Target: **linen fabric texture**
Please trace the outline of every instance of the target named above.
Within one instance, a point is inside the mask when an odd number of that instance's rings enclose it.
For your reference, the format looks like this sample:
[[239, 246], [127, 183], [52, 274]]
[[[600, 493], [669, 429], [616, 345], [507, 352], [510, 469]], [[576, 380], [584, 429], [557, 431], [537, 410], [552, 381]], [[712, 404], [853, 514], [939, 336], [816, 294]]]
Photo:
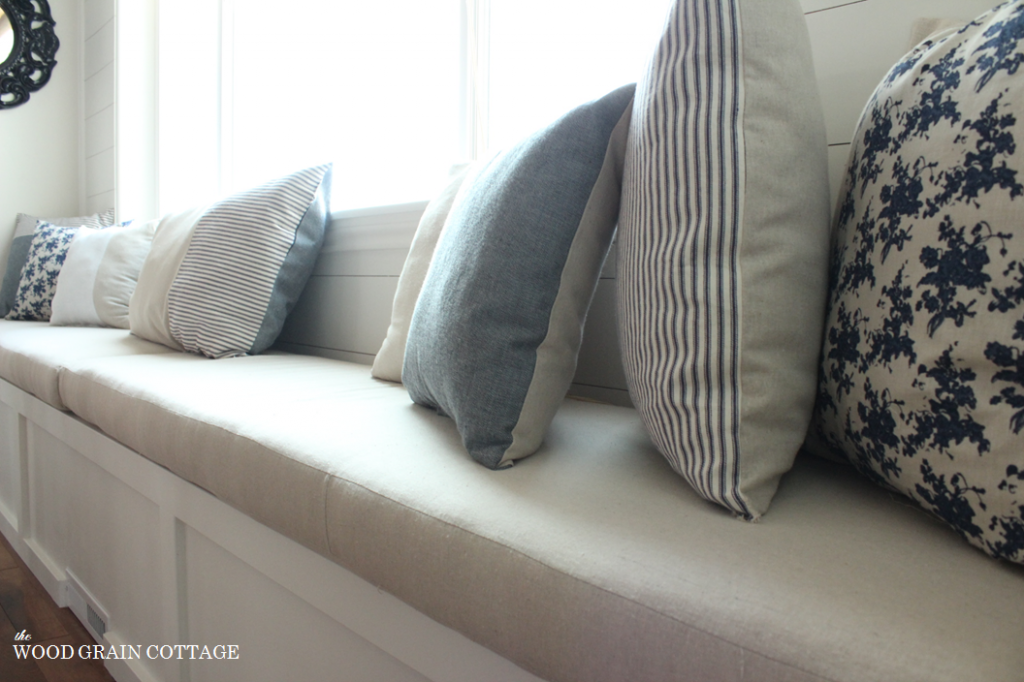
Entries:
[[[544, 679], [577, 682], [663, 682], [682, 679], [772, 682], [963, 682], [1020, 682], [1024, 630], [1022, 576], [965, 545], [945, 527], [841, 465], [811, 457], [799, 458], [761, 524], [742, 524], [706, 502], [671, 473], [633, 409], [569, 400], [551, 423], [551, 453], [497, 474], [452, 453], [462, 447], [452, 421], [411, 406], [402, 385], [369, 379], [369, 367], [310, 356], [271, 352], [220, 363], [183, 353], [63, 360], [59, 388], [69, 410], [112, 438], [278, 532], [326, 556], [427, 615]], [[105, 333], [115, 330], [57, 328], [40, 331]], [[8, 344], [0, 322], [0, 353]]]
[[14, 305], [22, 270], [26, 261], [30, 244], [38, 223], [42, 222], [65, 227], [83, 226], [97, 229], [114, 224], [114, 208], [106, 211], [88, 216], [56, 218], [41, 218], [21, 213], [17, 214], [15, 229], [7, 258], [7, 263], [0, 289], [0, 316], [6, 316]]
[[149, 251], [158, 220], [131, 226], [112, 227], [98, 231], [83, 231], [70, 244], [66, 258], [57, 280], [50, 321], [51, 325], [102, 326], [128, 329], [128, 306], [143, 264]]
[[578, 108], [486, 164], [460, 191], [437, 245], [412, 317], [401, 378], [413, 400], [453, 418], [470, 456], [489, 468], [503, 468], [537, 450], [571, 383], [586, 315], [615, 228], [621, 185], [621, 168], [634, 85], [628, 85]]
[[626, 158], [620, 219], [617, 286], [620, 338], [628, 390], [654, 441], [669, 462], [701, 495], [752, 521], [766, 512], [782, 475], [790, 468], [806, 433], [813, 406], [823, 316], [829, 229], [827, 146], [805, 19], [796, 0], [677, 0], [643, 82], [638, 84]]
[[174, 348], [217, 358], [260, 353], [273, 344], [309, 278], [322, 245], [330, 212], [331, 165], [327, 164], [307, 169], [236, 195], [209, 207], [169, 215], [162, 218], [128, 310], [131, 331], [142, 337]]
[[922, 44], [896, 64], [878, 87], [861, 118], [850, 155], [837, 216], [820, 388], [812, 441], [820, 452], [839, 453], [871, 480], [904, 494], [951, 525], [969, 542], [993, 556], [1024, 564], [1024, 150], [1024, 89], [1018, 69], [1024, 58], [1024, 0], [1001, 5], [950, 36]]
[[384, 341], [373, 362], [371, 375], [376, 378], [394, 382], [401, 382], [402, 368], [411, 319], [439, 237], [459, 190], [470, 172], [471, 164], [458, 164], [450, 170], [448, 183], [441, 193], [428, 204], [419, 223], [398, 281], [393, 304], [391, 321]]
[[63, 412], [69, 409], [60, 396], [59, 376], [69, 364], [86, 359], [148, 353], [173, 353], [170, 349], [133, 336], [123, 329], [88, 327], [54, 326], [44, 322], [34, 322], [0, 320], [0, 377]]
[[188, 248], [194, 226], [205, 211], [205, 207], [169, 214], [161, 218], [154, 235], [149, 254], [140, 272], [138, 281], [129, 303], [129, 327], [132, 333], [141, 338], [161, 344], [175, 350], [184, 350], [180, 343], [172, 336], [168, 322], [168, 307], [167, 294]]

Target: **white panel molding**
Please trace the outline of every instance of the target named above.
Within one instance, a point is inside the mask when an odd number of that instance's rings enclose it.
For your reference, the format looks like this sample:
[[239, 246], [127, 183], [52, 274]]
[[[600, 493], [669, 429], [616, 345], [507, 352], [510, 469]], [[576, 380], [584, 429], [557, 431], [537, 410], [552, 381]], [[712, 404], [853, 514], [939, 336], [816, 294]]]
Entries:
[[81, 80], [80, 95], [82, 124], [79, 145], [79, 213], [90, 213], [112, 207], [116, 179], [115, 174], [116, 148], [114, 112], [116, 69], [114, 0], [86, 0], [78, 5], [81, 12], [80, 68]]
[[[0, 468], [14, 472], [20, 472], [20, 454], [19, 450], [21, 439], [18, 434], [20, 418], [19, 414], [0, 402]], [[17, 530], [22, 496], [20, 475], [0, 476], [0, 517], [5, 518], [8, 524]]]
[[[79, 497], [96, 496], [112, 486], [124, 486], [160, 509], [147, 536], [158, 542], [160, 591], [145, 603], [130, 605], [147, 616], [146, 629], [160, 634], [160, 642], [138, 641], [139, 633], [122, 629], [124, 604], [104, 603], [109, 618], [102, 644], [171, 644], [188, 641], [188, 608], [188, 585], [187, 535], [198, 533], [226, 555], [236, 558], [240, 571], [255, 571], [268, 579], [277, 603], [295, 602], [294, 610], [274, 614], [281, 628], [294, 628], [289, 636], [314, 638], [321, 623], [302, 618], [311, 609], [324, 614], [335, 624], [359, 636], [349, 645], [365, 647], [365, 660], [382, 660], [379, 678], [385, 680], [397, 661], [435, 682], [541, 682], [535, 676], [424, 615], [333, 562], [274, 531], [113, 440], [71, 414], [60, 411], [0, 379], [0, 401], [27, 422], [26, 436], [34, 431], [47, 434], [39, 443], [59, 442], [62, 456], [77, 457], [75, 465], [95, 471], [81, 481], [81, 486], [95, 486]], [[67, 570], [73, 570], [85, 589], [96, 592], [85, 583], [87, 573], [74, 565], [63, 566], [43, 540], [34, 538], [28, 527], [17, 528], [0, 514], [0, 530], [58, 603], [64, 605]], [[107, 661], [107, 667], [119, 682], [185, 682], [197, 678], [187, 660], [177, 666], [147, 661]], [[86, 527], [94, 536], [76, 538], [76, 543], [92, 553], [78, 560], [116, 570], [132, 570], [134, 564], [108, 552], [107, 528]], [[70, 500], [54, 496], [31, 500], [32, 505], [48, 505], [38, 511], [52, 518], [75, 513]], [[30, 467], [11, 472], [5, 459], [0, 459], [0, 475], [29, 479]], [[261, 642], [261, 649], [285, 657], [290, 653], [273, 641]], [[42, 463], [57, 455], [42, 447], [31, 454]], [[222, 563], [223, 579], [232, 580], [231, 562]], [[202, 604], [206, 608], [230, 608], [230, 604]], [[34, 498], [36, 490], [28, 479], [27, 493]], [[293, 661], [297, 668], [309, 662]], [[222, 642], [190, 642], [210, 645]]]
[[365, 365], [372, 365], [376, 353], [365, 353], [345, 351], [306, 344], [278, 341], [273, 347], [281, 351], [327, 358]]
[[573, 390], [574, 394], [598, 399], [596, 392], [615, 391], [604, 398], [599, 398], [618, 405], [633, 406], [626, 394], [626, 380], [621, 358], [618, 334], [615, 279], [600, 279], [586, 321], [573, 384], [580, 386], [580, 391]]
[[626, 388], [612, 388], [573, 383], [567, 394], [567, 400], [579, 400], [590, 401], [625, 407], [634, 407]]
[[87, 135], [84, 122], [88, 116], [86, 112], [88, 99], [84, 62], [85, 58], [85, 41], [87, 34], [85, 30], [90, 0], [85, 0], [77, 4], [79, 33], [77, 42], [75, 67], [76, 73], [77, 95], [76, 101], [78, 114], [79, 133], [77, 144], [76, 165], [78, 173], [77, 184], [77, 214], [82, 215], [87, 202], [87, 195], [85, 181], [86, 167], [85, 163]]
[[396, 277], [400, 274], [414, 235], [427, 202], [414, 202], [396, 205], [334, 212], [325, 236], [325, 242], [314, 270], [314, 276], [375, 276]]

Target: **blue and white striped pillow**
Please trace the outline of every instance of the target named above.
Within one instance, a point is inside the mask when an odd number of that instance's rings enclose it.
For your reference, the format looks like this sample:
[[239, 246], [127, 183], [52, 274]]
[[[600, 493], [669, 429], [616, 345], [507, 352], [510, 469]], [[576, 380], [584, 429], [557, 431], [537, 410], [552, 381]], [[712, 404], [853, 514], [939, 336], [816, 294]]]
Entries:
[[826, 138], [804, 17], [796, 0], [676, 0], [645, 80], [638, 85], [625, 164], [620, 225], [618, 273], [620, 332], [629, 391], [656, 445], [672, 465], [701, 495], [751, 520], [765, 513], [782, 474], [789, 469], [804, 438], [813, 405], [826, 282], [829, 219]]
[[306, 284], [322, 244], [329, 215], [331, 165], [310, 168], [225, 199], [204, 212], [195, 225], [185, 254], [167, 293], [167, 323], [172, 337], [186, 350], [217, 358], [264, 351], [277, 339], [286, 318]]

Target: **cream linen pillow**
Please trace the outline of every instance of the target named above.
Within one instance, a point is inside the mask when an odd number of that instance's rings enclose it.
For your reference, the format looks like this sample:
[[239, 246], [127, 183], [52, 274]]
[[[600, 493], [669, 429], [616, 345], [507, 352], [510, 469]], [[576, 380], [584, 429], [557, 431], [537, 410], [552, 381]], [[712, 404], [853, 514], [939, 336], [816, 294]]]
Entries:
[[142, 338], [179, 350], [184, 350], [171, 334], [168, 319], [167, 293], [176, 275], [190, 243], [194, 226], [206, 211], [205, 207], [167, 215], [159, 221], [148, 257], [141, 270], [136, 288], [131, 297], [128, 312], [129, 327], [132, 333]]
[[112, 227], [97, 231], [81, 231], [71, 244], [59, 276], [52, 306], [51, 325], [105, 326], [128, 329], [128, 306], [141, 269], [149, 250], [158, 220], [133, 226]]
[[401, 383], [401, 374], [410, 322], [439, 237], [458, 193], [470, 171], [471, 164], [460, 164], [452, 167], [449, 176], [449, 182], [442, 192], [428, 204], [420, 221], [399, 279], [393, 305], [391, 322], [385, 339], [373, 363], [371, 374], [376, 378]]

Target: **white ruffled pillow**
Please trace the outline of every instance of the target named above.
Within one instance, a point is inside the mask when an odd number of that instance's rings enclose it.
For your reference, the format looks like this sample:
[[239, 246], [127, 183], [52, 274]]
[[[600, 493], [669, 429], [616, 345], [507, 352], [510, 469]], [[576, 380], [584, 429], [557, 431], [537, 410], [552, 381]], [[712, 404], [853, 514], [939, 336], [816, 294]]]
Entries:
[[128, 329], [128, 304], [136, 286], [141, 268], [149, 252], [158, 220], [137, 225], [113, 227], [98, 231], [84, 229], [71, 243], [57, 281], [50, 321], [52, 325], [104, 326]]

